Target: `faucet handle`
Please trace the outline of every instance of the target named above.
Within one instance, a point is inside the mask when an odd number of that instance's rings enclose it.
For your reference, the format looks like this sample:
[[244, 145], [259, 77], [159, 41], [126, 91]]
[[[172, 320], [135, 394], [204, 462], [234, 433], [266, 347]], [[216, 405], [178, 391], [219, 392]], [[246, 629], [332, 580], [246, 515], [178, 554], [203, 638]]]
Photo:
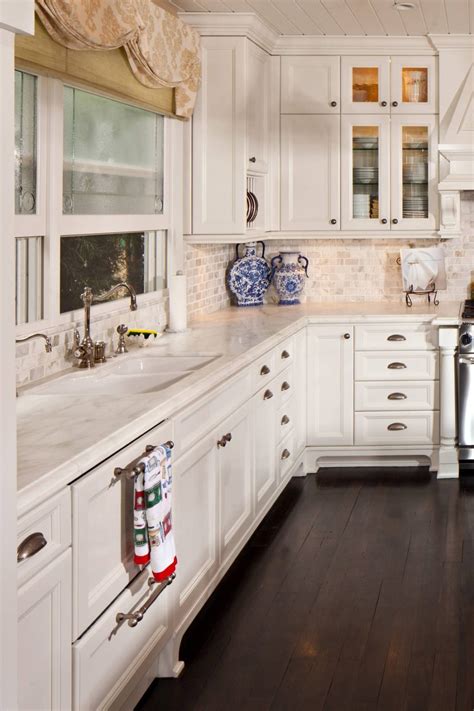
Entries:
[[74, 348], [76, 349], [80, 346], [81, 340], [80, 333], [78, 329], [76, 327], [73, 332], [73, 340]]
[[125, 334], [129, 331], [128, 327], [124, 324], [119, 324], [116, 329], [116, 330], [119, 335], [118, 344], [114, 354], [123, 354], [128, 352], [125, 342]]

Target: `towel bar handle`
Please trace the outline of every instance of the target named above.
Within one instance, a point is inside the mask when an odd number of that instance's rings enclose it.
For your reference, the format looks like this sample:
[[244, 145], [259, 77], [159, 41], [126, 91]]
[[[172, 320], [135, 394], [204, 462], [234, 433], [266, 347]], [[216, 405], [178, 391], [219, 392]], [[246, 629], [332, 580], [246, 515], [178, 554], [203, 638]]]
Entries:
[[[136, 611], [132, 613], [117, 613], [116, 618], [116, 622], [119, 624], [127, 619], [129, 627], [136, 627], [138, 623], [142, 620], [145, 614], [151, 606], [158, 598], [165, 589], [172, 583], [176, 576], [174, 572], [173, 574], [160, 583], [158, 587], [143, 605]], [[150, 588], [155, 584], [154, 578], [151, 578], [147, 581]]]
[[[144, 456], [142, 455], [123, 468], [121, 467], [114, 467], [114, 476], [117, 478], [125, 474], [127, 478], [132, 479], [140, 473], [144, 471], [143, 464], [138, 464], [139, 460]], [[145, 454], [149, 454], [157, 447], [154, 445], [147, 445], [145, 449]], [[174, 449], [174, 441], [170, 440], [166, 442], [162, 445], [170, 449]]]

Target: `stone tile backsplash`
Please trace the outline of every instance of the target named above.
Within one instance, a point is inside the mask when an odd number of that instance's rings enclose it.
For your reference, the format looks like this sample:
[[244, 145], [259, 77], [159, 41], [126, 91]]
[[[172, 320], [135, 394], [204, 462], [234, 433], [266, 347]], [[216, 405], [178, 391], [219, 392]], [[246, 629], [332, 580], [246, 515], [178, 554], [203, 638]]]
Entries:
[[226, 288], [225, 281], [226, 269], [229, 263], [235, 256], [235, 245], [193, 245], [187, 245], [185, 258], [186, 262], [185, 267], [187, 279], [187, 293], [188, 319], [191, 319], [199, 314], [208, 313], [225, 308], [230, 305], [230, 296]]

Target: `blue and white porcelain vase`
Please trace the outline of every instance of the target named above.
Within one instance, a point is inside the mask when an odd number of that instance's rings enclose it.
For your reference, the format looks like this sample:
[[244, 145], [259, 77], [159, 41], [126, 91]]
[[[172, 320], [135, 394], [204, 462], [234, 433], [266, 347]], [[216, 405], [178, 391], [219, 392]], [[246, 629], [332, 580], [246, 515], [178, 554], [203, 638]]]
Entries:
[[[244, 245], [245, 249], [244, 256], [240, 256], [239, 251], [240, 245], [236, 245], [236, 259], [229, 267], [227, 273], [227, 285], [233, 296], [237, 306], [257, 306], [263, 304], [263, 297], [270, 284], [271, 273], [271, 269], [267, 261], [264, 257], [265, 251], [265, 246], [263, 242], [251, 242]], [[257, 244], [262, 245], [262, 255], [258, 257], [257, 250]]]
[[271, 261], [272, 269], [272, 281], [278, 296], [280, 305], [291, 305], [300, 303], [299, 297], [304, 290], [305, 280], [308, 276], [308, 259], [297, 251], [289, 249], [287, 250], [281, 250], [279, 255], [273, 257]]

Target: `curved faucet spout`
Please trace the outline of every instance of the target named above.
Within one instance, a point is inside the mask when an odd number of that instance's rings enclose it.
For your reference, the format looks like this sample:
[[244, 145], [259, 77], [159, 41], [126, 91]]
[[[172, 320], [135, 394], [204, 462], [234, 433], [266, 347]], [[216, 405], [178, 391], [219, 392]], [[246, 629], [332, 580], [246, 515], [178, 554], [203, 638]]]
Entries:
[[110, 289], [106, 292], [94, 297], [94, 301], [98, 302], [105, 301], [113, 295], [117, 291], [121, 288], [123, 288], [127, 290], [130, 296], [130, 311], [137, 311], [137, 301], [135, 289], [132, 286], [125, 282], [122, 282], [115, 285]]
[[45, 334], [41, 333], [34, 333], [23, 337], [16, 338], [16, 343], [21, 343], [29, 341], [33, 339], [40, 338], [44, 339], [45, 343], [45, 348], [46, 352], [51, 353], [52, 351], [52, 343], [50, 337]]

